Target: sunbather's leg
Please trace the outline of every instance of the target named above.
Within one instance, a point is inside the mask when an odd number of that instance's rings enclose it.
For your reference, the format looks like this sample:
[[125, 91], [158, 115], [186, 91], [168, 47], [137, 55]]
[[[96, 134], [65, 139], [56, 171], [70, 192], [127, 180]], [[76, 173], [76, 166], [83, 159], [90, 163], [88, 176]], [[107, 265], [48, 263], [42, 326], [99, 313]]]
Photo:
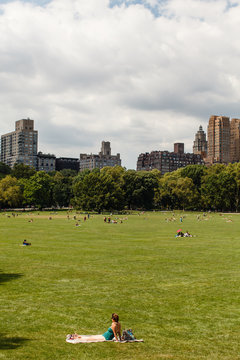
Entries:
[[94, 341], [98, 342], [102, 341], [106, 341], [106, 340], [103, 335], [78, 335], [76, 334], [74, 338], [77, 339], [81, 339], [85, 341]]

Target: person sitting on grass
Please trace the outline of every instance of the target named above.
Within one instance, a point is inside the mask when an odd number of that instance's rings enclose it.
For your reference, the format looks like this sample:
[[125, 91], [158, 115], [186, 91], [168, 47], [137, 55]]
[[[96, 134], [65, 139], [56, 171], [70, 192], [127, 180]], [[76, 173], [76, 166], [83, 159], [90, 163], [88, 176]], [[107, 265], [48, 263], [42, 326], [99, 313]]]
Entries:
[[31, 245], [31, 243], [30, 243], [25, 240], [23, 242], [24, 247], [25, 246]]
[[76, 334], [68, 335], [68, 340], [81, 339], [82, 339], [87, 342], [101, 342], [113, 340], [114, 336], [116, 341], [121, 341], [121, 325], [119, 322], [119, 316], [115, 313], [113, 313], [112, 316], [111, 321], [112, 319], [112, 324], [104, 334], [100, 335], [80, 335]]

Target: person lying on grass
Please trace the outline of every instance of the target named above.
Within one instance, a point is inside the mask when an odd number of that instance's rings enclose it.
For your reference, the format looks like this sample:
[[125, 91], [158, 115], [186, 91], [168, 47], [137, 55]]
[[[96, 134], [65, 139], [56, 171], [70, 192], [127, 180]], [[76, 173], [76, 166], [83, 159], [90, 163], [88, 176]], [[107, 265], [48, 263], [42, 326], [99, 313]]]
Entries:
[[103, 335], [86, 335], [82, 336], [77, 334], [69, 335], [68, 338], [69, 340], [80, 339], [84, 339], [84, 341], [94, 342], [94, 341], [98, 342], [105, 341], [113, 340], [114, 336], [116, 341], [121, 341], [121, 325], [119, 322], [119, 316], [115, 313], [113, 313], [112, 316], [111, 321], [112, 319], [112, 325], [108, 329]]
[[25, 240], [23, 241], [23, 245], [28, 246], [32, 244], [30, 243]]

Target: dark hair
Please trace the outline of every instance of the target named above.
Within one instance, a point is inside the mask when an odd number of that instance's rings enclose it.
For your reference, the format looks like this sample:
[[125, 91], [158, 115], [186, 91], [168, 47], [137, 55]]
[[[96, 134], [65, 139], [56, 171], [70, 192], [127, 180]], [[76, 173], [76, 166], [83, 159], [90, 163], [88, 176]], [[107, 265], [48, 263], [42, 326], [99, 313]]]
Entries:
[[115, 313], [112, 314], [112, 319], [116, 322], [120, 321], [119, 320], [119, 316]]

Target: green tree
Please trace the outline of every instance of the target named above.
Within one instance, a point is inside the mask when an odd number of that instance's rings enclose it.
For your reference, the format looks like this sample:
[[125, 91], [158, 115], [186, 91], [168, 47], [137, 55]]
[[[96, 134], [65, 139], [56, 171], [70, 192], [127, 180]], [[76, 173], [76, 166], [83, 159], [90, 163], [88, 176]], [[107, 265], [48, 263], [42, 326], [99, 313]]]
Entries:
[[[82, 181], [83, 181], [84, 177], [89, 175], [92, 172], [88, 169], [86, 169], [82, 171], [77, 174], [73, 179], [73, 186], [78, 183]], [[99, 168], [98, 170], [98, 174], [100, 172]]]
[[59, 171], [63, 176], [64, 178], [69, 177], [73, 178], [74, 177], [77, 175], [77, 171], [72, 169], [63, 169]]
[[73, 187], [74, 199], [74, 205], [78, 208], [88, 211], [94, 210], [101, 211], [101, 207], [99, 203], [99, 192], [101, 187], [100, 182], [100, 171], [92, 171], [84, 176], [81, 180], [81, 177], [78, 181], [76, 180], [75, 179]]
[[38, 171], [40, 172], [35, 173], [32, 177], [25, 182], [24, 191], [24, 195], [25, 203], [29, 205], [33, 205], [40, 208], [52, 206], [53, 204], [52, 196], [53, 182], [52, 178], [46, 173], [42, 171]]
[[158, 207], [161, 207], [167, 209], [174, 209], [176, 205], [176, 200], [173, 191], [176, 186], [177, 181], [177, 177], [174, 172], [172, 173], [165, 173], [163, 177], [159, 180], [159, 188], [157, 192], [155, 192], [155, 202]]
[[232, 164], [229, 164], [226, 169], [226, 171], [234, 177], [236, 186], [235, 187], [235, 197], [234, 195], [235, 201], [235, 210], [238, 211], [240, 210], [240, 163], [236, 163]]
[[11, 168], [9, 166], [2, 162], [0, 162], [0, 179], [4, 178], [5, 176], [10, 174], [11, 172]]
[[134, 209], [139, 208], [150, 209], [154, 208], [154, 200], [155, 192], [159, 185], [159, 179], [160, 175], [161, 175], [159, 171], [155, 170], [147, 172], [148, 171], [141, 171], [137, 172], [134, 170], [127, 170], [123, 175], [123, 188], [125, 196], [126, 204], [129, 209]]
[[18, 184], [18, 183], [17, 179], [9, 175], [8, 175], [0, 181], [0, 202], [1, 206], [8, 207], [8, 206], [12, 207], [16, 207], [22, 204], [23, 196], [21, 189], [21, 188]]
[[175, 201], [179, 209], [191, 209], [196, 206], [196, 201], [198, 198], [198, 194], [192, 179], [187, 177], [183, 178], [181, 177], [177, 179], [175, 186], [173, 189], [173, 195], [175, 195]]
[[155, 201], [157, 200], [159, 204], [161, 204], [163, 208], [172, 209], [186, 209], [193, 208], [196, 202], [197, 194], [196, 188], [193, 183], [193, 180], [187, 177], [181, 177], [181, 169], [170, 173], [163, 174], [165, 175], [160, 179], [159, 184], [159, 193], [158, 197]]
[[121, 210], [124, 208], [125, 204], [124, 196], [124, 192], [122, 188], [123, 180], [124, 169], [118, 165], [114, 167], [105, 167], [101, 170], [99, 179], [101, 184], [101, 189], [99, 189], [100, 203], [102, 203], [102, 209], [109, 210]]
[[18, 179], [23, 178], [24, 178], [28, 179], [36, 173], [36, 170], [32, 167], [29, 166], [22, 163], [19, 164], [15, 163], [12, 172], [12, 176]]
[[129, 210], [134, 208], [135, 204], [133, 193], [135, 189], [136, 171], [134, 170], [127, 170], [123, 175], [123, 188], [126, 204], [126, 205]]
[[207, 169], [205, 174], [202, 179], [201, 193], [202, 197], [202, 202], [205, 209], [221, 210], [222, 211], [234, 210], [236, 201], [235, 200], [235, 196], [237, 191], [237, 187], [236, 180], [234, 176], [233, 172], [228, 171], [227, 167], [222, 164], [216, 164]]
[[122, 176], [124, 169], [120, 167], [104, 167], [101, 171], [97, 170], [90, 172], [86, 172], [81, 175], [79, 174], [74, 180], [73, 190], [74, 194], [74, 201], [77, 207], [82, 209], [88, 211], [94, 210], [100, 212], [104, 210], [121, 210], [124, 206], [124, 193], [121, 186], [122, 180]]
[[191, 179], [192, 179], [193, 183], [196, 187], [196, 189], [200, 191], [201, 183], [202, 176], [205, 174], [206, 167], [203, 165], [189, 165], [185, 167], [181, 169], [180, 168], [180, 173], [181, 177], [187, 177]]
[[69, 206], [70, 203], [73, 196], [72, 192], [72, 188], [73, 178], [69, 176], [65, 177], [66, 176], [63, 176], [62, 172], [56, 172], [53, 178], [53, 182], [52, 184], [53, 188], [52, 191], [53, 203], [61, 207], [64, 206]]

